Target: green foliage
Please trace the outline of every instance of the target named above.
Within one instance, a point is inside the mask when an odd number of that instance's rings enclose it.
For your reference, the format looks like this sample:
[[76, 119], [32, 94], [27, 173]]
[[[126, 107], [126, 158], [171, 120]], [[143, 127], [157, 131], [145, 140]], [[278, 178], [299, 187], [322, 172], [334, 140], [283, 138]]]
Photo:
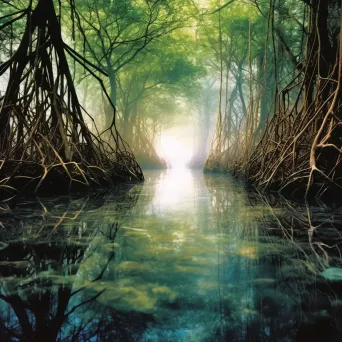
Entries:
[[[206, 92], [202, 82], [206, 76], [214, 78], [213, 91], [217, 91], [219, 80], [226, 91], [222, 102], [230, 101], [233, 121], [226, 120], [236, 130], [246, 114], [246, 109], [254, 100], [254, 109], [263, 107], [257, 115], [262, 116], [261, 111], [272, 112], [275, 84], [279, 82], [279, 89], [292, 77], [290, 72], [303, 58], [303, 33], [307, 29], [304, 17], [304, 2], [293, 0], [234, 0], [226, 6], [221, 1], [163, 0], [75, 0], [78, 15], [73, 18], [69, 5], [69, 0], [64, 0], [62, 15], [63, 38], [67, 43], [109, 76], [109, 79], [97, 73], [103, 80], [113, 102], [117, 108], [117, 119], [122, 132], [129, 136], [140, 130], [151, 131], [149, 138], [152, 142], [155, 129], [172, 125], [179, 116], [192, 112], [183, 103], [194, 104]], [[85, 69], [77, 65], [74, 70], [74, 77], [84, 95], [83, 103], [91, 107], [92, 115], [100, 120], [104, 129], [111, 123], [113, 113], [96, 82], [86, 77]], [[29, 0], [8, 1], [1, 6], [0, 16], [16, 10], [11, 4], [20, 10], [29, 4]], [[10, 46], [8, 42], [11, 32], [1, 32], [0, 41], [2, 48], [0, 58], [9, 54]], [[20, 37], [23, 25], [20, 21], [13, 25], [13, 32]], [[267, 105], [256, 104], [261, 98], [262, 91], [267, 95]], [[77, 34], [73, 36], [75, 25], [82, 29]], [[213, 118], [213, 110], [205, 114]], [[240, 85], [240, 93], [235, 90], [236, 85]], [[229, 106], [220, 109], [225, 113]], [[212, 122], [211, 118], [202, 122]]]

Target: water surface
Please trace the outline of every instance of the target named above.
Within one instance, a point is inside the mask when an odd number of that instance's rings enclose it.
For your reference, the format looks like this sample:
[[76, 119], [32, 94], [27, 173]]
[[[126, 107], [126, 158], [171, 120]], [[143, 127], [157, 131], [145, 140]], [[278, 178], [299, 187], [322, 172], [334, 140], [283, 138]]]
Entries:
[[161, 172], [147, 172], [145, 183], [132, 188], [122, 187], [113, 193], [95, 195], [84, 198], [70, 198], [40, 199], [23, 202], [11, 213], [0, 215], [0, 341], [229, 341], [341, 341], [342, 317], [342, 261], [340, 252], [342, 219], [341, 210], [322, 207], [308, 208], [278, 199], [264, 197], [247, 191], [243, 185], [226, 175], [204, 175], [200, 172], [180, 169]]

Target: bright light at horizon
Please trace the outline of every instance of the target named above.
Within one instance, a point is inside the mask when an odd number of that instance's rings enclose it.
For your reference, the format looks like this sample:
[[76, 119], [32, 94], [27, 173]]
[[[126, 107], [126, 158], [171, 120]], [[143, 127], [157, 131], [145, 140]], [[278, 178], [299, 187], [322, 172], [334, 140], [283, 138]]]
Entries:
[[191, 147], [181, 142], [181, 140], [171, 135], [166, 134], [161, 136], [161, 144], [158, 149], [158, 153], [169, 162], [172, 166], [172, 168], [182, 168], [186, 167], [187, 163], [189, 162], [192, 155], [192, 151]]

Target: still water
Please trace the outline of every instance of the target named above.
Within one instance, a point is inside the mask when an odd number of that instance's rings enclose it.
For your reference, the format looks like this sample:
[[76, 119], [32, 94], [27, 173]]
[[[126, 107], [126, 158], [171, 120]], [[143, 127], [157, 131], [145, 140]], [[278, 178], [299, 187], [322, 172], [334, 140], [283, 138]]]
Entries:
[[180, 170], [145, 172], [146, 182], [133, 188], [123, 187], [112, 193], [97, 194], [84, 198], [72, 198], [36, 199], [20, 203], [12, 213], [0, 215], [0, 341], [152, 341], [199, 341], [342, 341], [342, 261], [339, 247], [342, 243], [342, 210], [323, 207], [308, 207], [248, 192], [242, 184], [225, 175], [203, 175], [200, 171]]

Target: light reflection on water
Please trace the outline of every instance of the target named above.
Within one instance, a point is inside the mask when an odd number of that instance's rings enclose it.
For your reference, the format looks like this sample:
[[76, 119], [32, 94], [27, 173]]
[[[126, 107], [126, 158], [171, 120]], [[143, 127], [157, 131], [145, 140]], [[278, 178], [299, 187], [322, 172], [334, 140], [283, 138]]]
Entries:
[[193, 213], [195, 209], [194, 204], [195, 191], [194, 184], [194, 176], [190, 169], [183, 168], [177, 168], [173, 169], [170, 169], [163, 172], [156, 181], [155, 188], [155, 195], [151, 205], [161, 214], [170, 214], [176, 212], [182, 212]]
[[[339, 270], [342, 264], [337, 250], [325, 248], [330, 243], [335, 246], [341, 220], [339, 212], [332, 214], [313, 209], [308, 220], [306, 208], [297, 207], [247, 194], [243, 186], [229, 177], [220, 175], [205, 175], [185, 169], [146, 173], [146, 183], [132, 189], [94, 198], [45, 200], [39, 204], [27, 203], [16, 209], [15, 215], [1, 219], [4, 227], [0, 248], [0, 318], [0, 341], [266, 341], [292, 341], [296, 340], [339, 341], [342, 314], [341, 277]], [[313, 234], [309, 240], [307, 222], [323, 228], [318, 241]], [[322, 274], [334, 275], [335, 280], [325, 280]], [[323, 231], [329, 232], [329, 237], [324, 238]]]

